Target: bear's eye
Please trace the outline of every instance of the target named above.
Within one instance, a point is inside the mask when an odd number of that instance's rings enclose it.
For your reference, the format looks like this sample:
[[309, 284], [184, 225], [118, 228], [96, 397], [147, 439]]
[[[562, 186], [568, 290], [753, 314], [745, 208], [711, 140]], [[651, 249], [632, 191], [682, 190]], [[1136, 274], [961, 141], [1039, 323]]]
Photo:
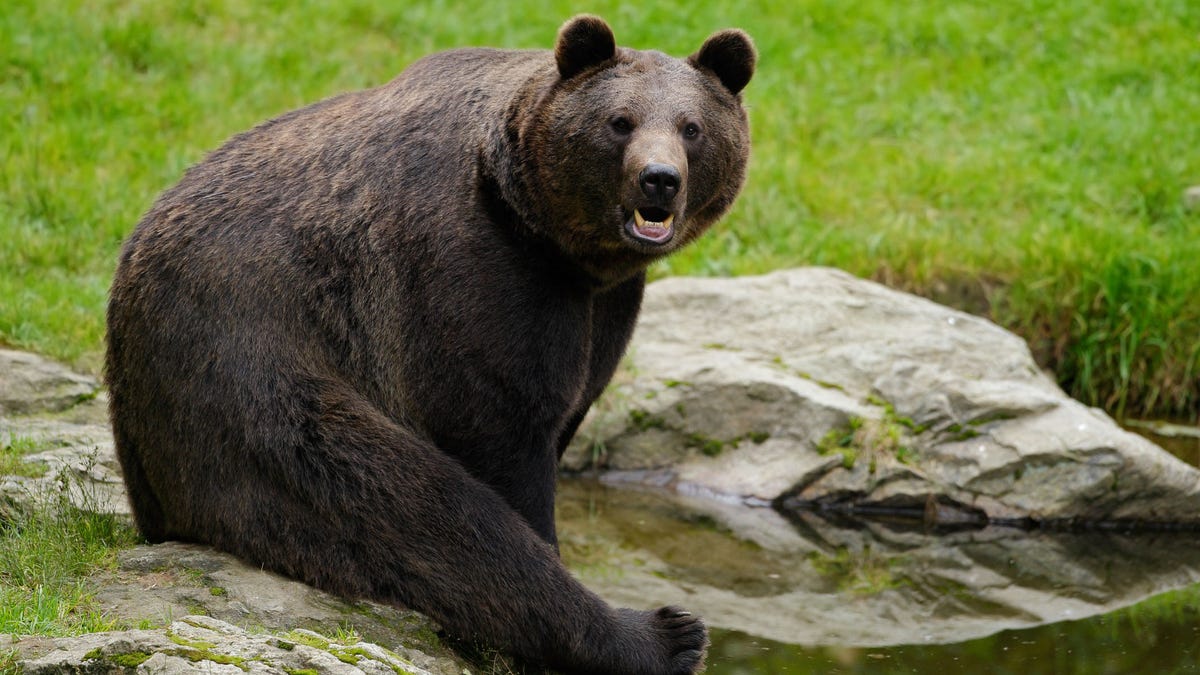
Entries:
[[688, 139], [694, 139], [700, 136], [701, 130], [698, 124], [694, 123], [689, 123], [684, 126], [683, 133], [684, 137]]
[[620, 134], [629, 134], [633, 129], [633, 124], [628, 118], [621, 116], [612, 120], [610, 124], [614, 131]]

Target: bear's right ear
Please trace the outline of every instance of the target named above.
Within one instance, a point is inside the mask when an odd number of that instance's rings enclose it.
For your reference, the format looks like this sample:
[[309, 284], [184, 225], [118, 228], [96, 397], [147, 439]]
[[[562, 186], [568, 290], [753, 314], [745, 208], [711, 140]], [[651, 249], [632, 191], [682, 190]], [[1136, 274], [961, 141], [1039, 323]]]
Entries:
[[573, 18], [563, 25], [558, 34], [555, 50], [555, 56], [558, 70], [563, 80], [568, 79], [588, 68], [614, 58], [616, 51], [615, 39], [612, 30], [603, 19], [590, 15], [580, 15]]

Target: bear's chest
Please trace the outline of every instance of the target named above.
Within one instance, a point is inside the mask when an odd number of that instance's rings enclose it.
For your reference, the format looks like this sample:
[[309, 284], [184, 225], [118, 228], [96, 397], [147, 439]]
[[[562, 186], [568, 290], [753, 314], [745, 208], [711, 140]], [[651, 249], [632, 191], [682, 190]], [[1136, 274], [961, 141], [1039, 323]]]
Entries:
[[411, 334], [405, 378], [413, 415], [442, 448], [459, 455], [484, 447], [512, 444], [549, 447], [587, 392], [593, 343], [592, 308], [588, 298], [546, 286], [517, 275], [493, 279], [484, 278], [470, 280], [459, 279], [430, 303], [416, 323], [423, 328]]

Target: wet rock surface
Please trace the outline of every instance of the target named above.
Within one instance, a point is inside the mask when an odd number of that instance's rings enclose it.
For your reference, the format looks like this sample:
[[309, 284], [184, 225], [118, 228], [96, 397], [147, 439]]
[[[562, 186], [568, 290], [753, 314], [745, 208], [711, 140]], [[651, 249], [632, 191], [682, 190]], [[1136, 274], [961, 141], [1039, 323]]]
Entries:
[[1024, 341], [988, 321], [830, 269], [807, 268], [733, 279], [671, 278], [650, 285], [629, 355], [629, 371], [594, 409], [563, 460], [567, 470], [602, 468], [607, 481], [664, 487], [683, 493], [797, 510], [901, 511], [945, 523], [1000, 521], [1200, 525], [1200, 473], [1141, 437], [1124, 431], [1102, 412], [1069, 399], [1036, 365]]
[[957, 643], [1007, 630], [1016, 630], [1108, 613], [1160, 593], [1200, 583], [1200, 553], [1193, 536], [1176, 534], [1033, 531], [999, 526], [947, 531], [884, 521], [830, 518], [809, 512], [789, 514], [652, 490], [615, 490], [595, 481], [564, 481], [560, 491], [559, 531], [564, 557], [591, 589], [614, 604], [676, 603], [700, 614], [713, 627], [738, 631], [787, 644], [873, 647]]

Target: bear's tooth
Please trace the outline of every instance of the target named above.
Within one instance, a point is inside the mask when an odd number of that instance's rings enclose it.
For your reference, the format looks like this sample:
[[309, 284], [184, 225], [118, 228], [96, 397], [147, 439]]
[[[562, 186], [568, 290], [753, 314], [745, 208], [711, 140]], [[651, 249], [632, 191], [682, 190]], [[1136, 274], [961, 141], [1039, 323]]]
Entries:
[[674, 216], [673, 214], [669, 214], [662, 222], [662, 227], [669, 228], [673, 222]]
[[640, 228], [645, 226], [647, 222], [639, 210], [635, 209], [635, 225]]

